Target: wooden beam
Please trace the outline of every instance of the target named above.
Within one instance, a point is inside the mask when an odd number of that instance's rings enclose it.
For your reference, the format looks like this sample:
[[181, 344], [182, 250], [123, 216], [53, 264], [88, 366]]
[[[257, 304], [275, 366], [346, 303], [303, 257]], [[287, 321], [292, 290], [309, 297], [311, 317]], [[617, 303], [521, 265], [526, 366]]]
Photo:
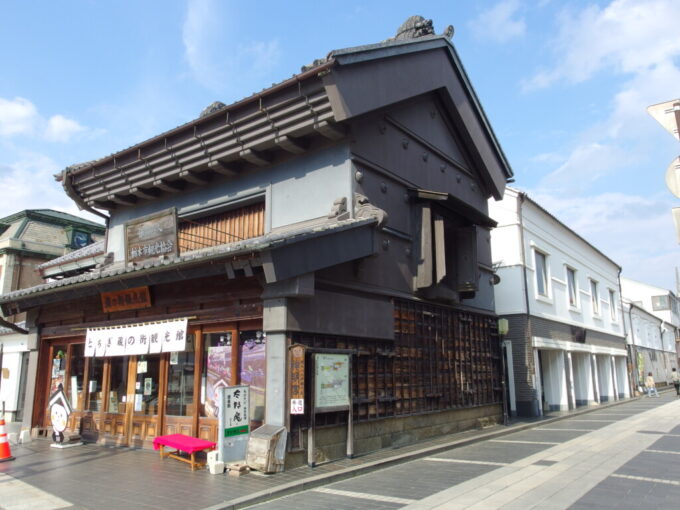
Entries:
[[238, 170], [236, 166], [232, 164], [228, 164], [218, 160], [208, 162], [208, 168], [212, 171], [221, 175], [229, 177], [233, 177], [238, 175]]
[[159, 196], [159, 190], [155, 188], [151, 188], [147, 189], [137, 187], [133, 187], [130, 191], [135, 196], [142, 199], [149, 200], [153, 200]]
[[285, 150], [291, 153], [296, 154], [301, 154], [307, 151], [307, 144], [301, 141], [288, 136], [280, 136], [275, 138], [276, 144]]
[[107, 197], [108, 200], [121, 205], [132, 205], [136, 204], [137, 200], [135, 196], [131, 195], [126, 195], [112, 194]]
[[259, 151], [251, 149], [247, 149], [240, 152], [239, 156], [247, 161], [258, 166], [265, 166], [271, 163], [271, 157]]
[[89, 206], [100, 209], [109, 210], [109, 211], [113, 210], [117, 208], [116, 204], [107, 200], [106, 201], [102, 200], [92, 200], [94, 201], [89, 201], [87, 202]]
[[202, 176], [201, 176], [194, 172], [184, 170], [179, 173], [178, 177], [187, 181], [193, 184], [203, 185], [208, 183], [208, 179]]
[[170, 181], [166, 179], [158, 179], [153, 182], [154, 186], [164, 191], [172, 193], [176, 193], [182, 191], [184, 187], [184, 184], [174, 181]]
[[315, 130], [325, 137], [332, 140], [340, 140], [346, 136], [346, 131], [343, 126], [325, 121], [319, 123], [315, 123], [314, 128]]

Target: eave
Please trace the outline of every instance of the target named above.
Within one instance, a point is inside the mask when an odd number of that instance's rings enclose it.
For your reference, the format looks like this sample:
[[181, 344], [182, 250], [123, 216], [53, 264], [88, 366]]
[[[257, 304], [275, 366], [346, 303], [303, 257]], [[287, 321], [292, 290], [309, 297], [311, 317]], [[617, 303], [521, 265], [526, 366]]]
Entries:
[[65, 169], [59, 177], [68, 195], [84, 207], [108, 210], [134, 205], [140, 201], [153, 200], [163, 194], [179, 193], [192, 186], [204, 186], [214, 179], [232, 178], [249, 170], [269, 165], [278, 153], [304, 153], [312, 137], [319, 137], [338, 141], [345, 136], [344, 127], [335, 124], [328, 96], [318, 74], [326, 72], [333, 63], [329, 62], [246, 99], [106, 158], [86, 164]]

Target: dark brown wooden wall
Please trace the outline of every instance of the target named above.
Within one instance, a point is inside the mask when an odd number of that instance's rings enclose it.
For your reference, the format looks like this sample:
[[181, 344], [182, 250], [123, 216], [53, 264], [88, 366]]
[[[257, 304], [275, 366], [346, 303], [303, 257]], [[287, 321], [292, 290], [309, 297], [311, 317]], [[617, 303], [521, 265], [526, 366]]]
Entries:
[[192, 323], [205, 323], [248, 318], [258, 318], [262, 316], [261, 287], [256, 278], [239, 278], [230, 280], [225, 276], [203, 278], [168, 284], [155, 285], [150, 288], [152, 303], [152, 307], [143, 309], [110, 313], [104, 313], [98, 296], [46, 305], [41, 308], [39, 318], [42, 337], [65, 336], [76, 334], [85, 334], [84, 328], [95, 325], [123, 324], [140, 321], [165, 319], [173, 317], [186, 316], [196, 317]]
[[[500, 341], [495, 317], [415, 301], [395, 300], [395, 341], [390, 341], [316, 335], [298, 333], [292, 334], [292, 341], [313, 348], [353, 349], [357, 352], [352, 364], [352, 383], [355, 421], [359, 422], [390, 417], [414, 415], [447, 410], [502, 403]], [[346, 421], [346, 413], [327, 413], [317, 416], [317, 425], [331, 425]], [[305, 428], [308, 416], [293, 417], [291, 428]]]

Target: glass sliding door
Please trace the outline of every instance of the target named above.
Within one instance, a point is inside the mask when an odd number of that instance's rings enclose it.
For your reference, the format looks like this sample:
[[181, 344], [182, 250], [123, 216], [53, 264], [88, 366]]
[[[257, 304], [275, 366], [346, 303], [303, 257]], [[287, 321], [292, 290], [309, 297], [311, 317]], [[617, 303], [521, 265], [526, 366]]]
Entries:
[[164, 434], [180, 433], [194, 436], [195, 403], [196, 355], [194, 347], [195, 343], [195, 334], [191, 333], [187, 335], [186, 349], [184, 352], [174, 352], [166, 354], [167, 364], [167, 391], [164, 422]]

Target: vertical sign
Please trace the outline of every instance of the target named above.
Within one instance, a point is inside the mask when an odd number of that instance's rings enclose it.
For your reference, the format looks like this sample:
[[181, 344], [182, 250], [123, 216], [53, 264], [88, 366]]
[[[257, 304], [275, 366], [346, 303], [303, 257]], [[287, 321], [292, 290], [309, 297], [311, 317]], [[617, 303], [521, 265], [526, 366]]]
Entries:
[[224, 428], [224, 437], [232, 437], [249, 433], [249, 386], [233, 386], [225, 388], [224, 417], [225, 417]]
[[293, 345], [290, 351], [290, 378], [289, 382], [290, 388], [290, 414], [304, 414], [305, 378], [305, 347], [302, 345]]
[[249, 386], [233, 386], [229, 387], [219, 386], [218, 391], [218, 448], [220, 460], [227, 462], [245, 459], [249, 435]]

